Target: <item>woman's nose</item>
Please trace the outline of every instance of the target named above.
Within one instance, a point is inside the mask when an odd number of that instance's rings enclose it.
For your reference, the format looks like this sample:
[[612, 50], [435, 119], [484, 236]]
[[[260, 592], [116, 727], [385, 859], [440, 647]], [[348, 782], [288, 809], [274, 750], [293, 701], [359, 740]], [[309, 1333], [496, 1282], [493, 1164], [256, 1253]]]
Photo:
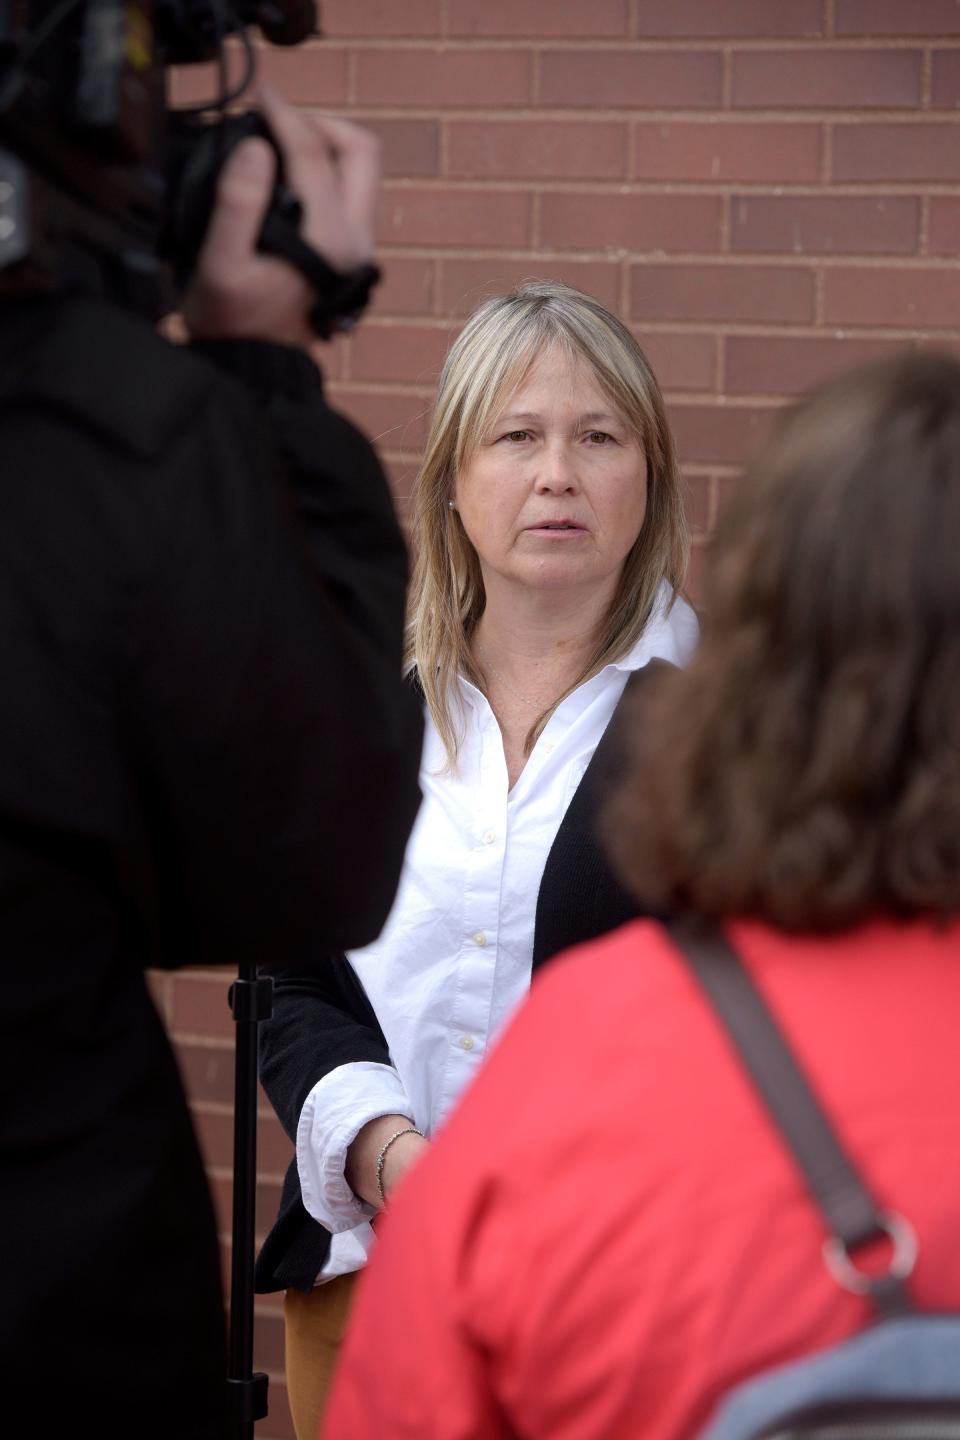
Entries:
[[575, 493], [579, 487], [574, 458], [564, 444], [544, 447], [535, 487], [538, 492], [547, 493]]

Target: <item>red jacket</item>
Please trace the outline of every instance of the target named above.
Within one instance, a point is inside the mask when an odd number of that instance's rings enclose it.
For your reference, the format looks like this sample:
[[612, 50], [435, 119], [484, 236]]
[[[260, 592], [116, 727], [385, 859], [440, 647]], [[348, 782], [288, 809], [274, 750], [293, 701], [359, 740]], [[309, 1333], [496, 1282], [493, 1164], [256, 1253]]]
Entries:
[[[657, 925], [641, 920], [572, 953], [545, 974], [428, 1156], [391, 1207], [349, 1331], [323, 1433], [331, 1440], [476, 1440], [520, 1434], [527, 1440], [676, 1440], [696, 1434], [724, 1390], [747, 1374], [832, 1343], [866, 1323], [867, 1304], [837, 1287], [820, 1260], [823, 1227], [790, 1160], [689, 975]], [[923, 1309], [960, 1308], [960, 929], [877, 923], [834, 938], [787, 937], [754, 923], [731, 926], [731, 937], [780, 1020], [879, 1203], [906, 1214], [919, 1235], [919, 1256], [911, 1293]]]

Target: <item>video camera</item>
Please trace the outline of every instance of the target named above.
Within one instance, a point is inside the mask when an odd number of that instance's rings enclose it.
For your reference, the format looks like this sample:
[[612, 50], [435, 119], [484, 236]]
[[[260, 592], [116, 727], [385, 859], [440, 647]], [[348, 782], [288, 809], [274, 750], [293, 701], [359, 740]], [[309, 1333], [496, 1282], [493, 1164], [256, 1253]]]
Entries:
[[[218, 173], [231, 149], [250, 134], [271, 135], [258, 113], [226, 114], [252, 78], [256, 58], [246, 27], [256, 25], [267, 42], [295, 45], [317, 32], [316, 0], [0, 0], [0, 290], [50, 288], [72, 256], [91, 256], [110, 269], [120, 299], [154, 318], [170, 311], [190, 277], [213, 208]], [[319, 335], [344, 327], [365, 302], [378, 273], [371, 265], [345, 276], [331, 269], [299, 236], [300, 203], [286, 185], [278, 149], [277, 180], [259, 244], [301, 268], [321, 298], [311, 319]], [[168, 110], [165, 72], [169, 66], [218, 61], [220, 93], [207, 104], [188, 109]], [[238, 37], [244, 72], [233, 87], [228, 82], [226, 39]]]

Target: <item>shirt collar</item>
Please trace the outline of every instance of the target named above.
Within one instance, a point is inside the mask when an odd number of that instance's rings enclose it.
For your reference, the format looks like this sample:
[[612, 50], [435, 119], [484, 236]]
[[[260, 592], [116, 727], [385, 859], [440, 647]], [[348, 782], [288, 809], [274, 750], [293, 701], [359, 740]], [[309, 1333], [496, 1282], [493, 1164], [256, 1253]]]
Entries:
[[[698, 621], [692, 607], [680, 596], [674, 592], [668, 581], [662, 580], [659, 586], [650, 618], [641, 635], [629, 651], [598, 673], [613, 670], [629, 673], [640, 669], [654, 659], [662, 659], [680, 667], [687, 664], [695, 649], [699, 635]], [[486, 701], [480, 691], [463, 676], [458, 675], [461, 693]]]
[[654, 659], [663, 659], [682, 667], [688, 663], [695, 649], [699, 635], [699, 626], [693, 609], [683, 598], [675, 593], [667, 580], [660, 583], [650, 618], [641, 635], [628, 652], [612, 663], [610, 667], [626, 672], [636, 671]]

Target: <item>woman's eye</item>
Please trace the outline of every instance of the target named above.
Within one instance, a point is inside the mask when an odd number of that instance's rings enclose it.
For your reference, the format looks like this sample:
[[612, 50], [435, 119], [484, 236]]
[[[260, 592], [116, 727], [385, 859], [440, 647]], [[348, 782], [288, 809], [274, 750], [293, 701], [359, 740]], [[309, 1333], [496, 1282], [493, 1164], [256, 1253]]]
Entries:
[[529, 438], [530, 432], [522, 429], [508, 432], [502, 437], [511, 442], [521, 442]]
[[598, 431], [592, 431], [587, 433], [586, 439], [592, 444], [601, 445], [609, 443], [613, 443], [613, 437], [606, 432]]

